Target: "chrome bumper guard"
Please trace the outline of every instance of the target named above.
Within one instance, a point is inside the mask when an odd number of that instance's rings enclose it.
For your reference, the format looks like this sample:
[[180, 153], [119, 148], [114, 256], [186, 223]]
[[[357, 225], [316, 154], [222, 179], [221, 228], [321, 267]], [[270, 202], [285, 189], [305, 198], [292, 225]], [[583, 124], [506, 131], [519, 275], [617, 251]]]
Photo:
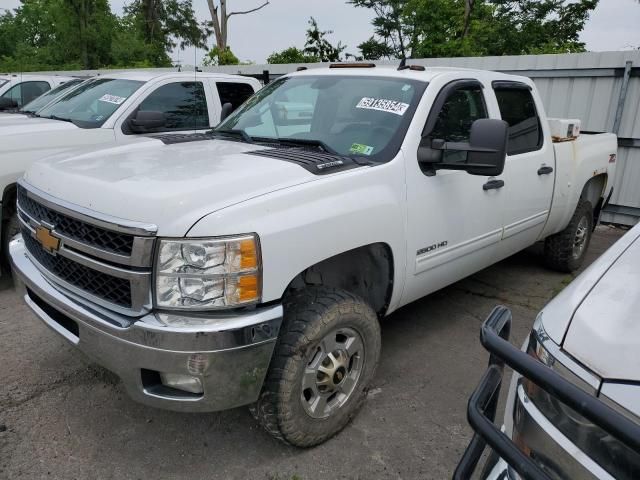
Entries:
[[471, 478], [487, 444], [493, 451], [479, 478], [513, 478], [507, 472], [516, 471], [524, 480], [551, 480], [550, 476], [531, 458], [525, 455], [494, 423], [505, 364], [521, 375], [530, 379], [537, 385], [635, 451], [640, 453], [640, 426], [636, 424], [595, 397], [588, 394], [568, 381], [560, 375], [508, 342], [512, 318], [510, 310], [503, 306], [497, 306], [482, 325], [480, 338], [482, 346], [491, 353], [488, 367], [479, 384], [468, 402], [467, 419], [475, 433], [453, 475], [454, 480], [465, 480]]
[[[258, 398], [271, 358], [282, 320], [282, 306], [278, 305], [239, 313], [192, 316], [150, 313], [137, 319], [118, 314], [91, 303], [69, 291], [64, 291], [50, 283], [29, 258], [21, 236], [10, 243], [10, 257], [18, 290], [24, 295], [25, 302], [45, 324], [102, 366], [119, 376], [132, 399], [151, 406], [178, 411], [198, 412], [223, 410], [252, 403]], [[194, 394], [160, 384], [160, 374], [188, 375], [199, 379], [204, 393]]]

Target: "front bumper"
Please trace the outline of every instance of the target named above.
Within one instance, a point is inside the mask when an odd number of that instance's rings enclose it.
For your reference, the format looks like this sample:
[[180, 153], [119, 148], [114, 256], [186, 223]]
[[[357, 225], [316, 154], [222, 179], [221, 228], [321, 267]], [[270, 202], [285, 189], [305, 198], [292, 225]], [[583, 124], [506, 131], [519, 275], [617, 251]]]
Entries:
[[[271, 358], [282, 320], [282, 306], [278, 305], [241, 313], [194, 317], [179, 315], [173, 318], [192, 326], [176, 327], [167, 326], [166, 317], [152, 313], [138, 319], [117, 315], [57, 287], [44, 276], [29, 258], [21, 238], [17, 237], [10, 245], [10, 257], [18, 290], [23, 294], [26, 303], [45, 324], [102, 366], [119, 376], [132, 399], [151, 406], [178, 411], [198, 412], [223, 410], [251, 403], [258, 398]], [[165, 386], [160, 381], [160, 373], [187, 375], [200, 379], [204, 393], [196, 394]]]

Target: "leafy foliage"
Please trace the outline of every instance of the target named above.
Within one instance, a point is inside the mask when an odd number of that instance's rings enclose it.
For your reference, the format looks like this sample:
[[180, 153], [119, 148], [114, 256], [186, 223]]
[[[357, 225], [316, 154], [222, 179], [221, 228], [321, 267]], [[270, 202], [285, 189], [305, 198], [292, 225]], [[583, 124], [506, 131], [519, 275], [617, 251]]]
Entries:
[[273, 52], [267, 59], [267, 63], [272, 64], [306, 63], [314, 63], [319, 61], [317, 57], [307, 54], [296, 47], [290, 47], [280, 52]]
[[584, 51], [585, 47], [579, 38], [590, 13], [597, 5], [599, 0], [347, 0], [353, 6], [371, 9], [375, 15], [373, 22], [375, 36], [358, 46], [364, 58], [373, 59], [388, 57], [428, 57], [564, 53]]
[[319, 28], [316, 20], [312, 16], [309, 21], [309, 27], [306, 33], [306, 40], [305, 47], [303, 51], [306, 55], [312, 56], [318, 59], [322, 62], [331, 62], [340, 61], [340, 57], [342, 53], [347, 47], [340, 42], [334, 46], [326, 39], [326, 36], [333, 33], [333, 30], [321, 31]]
[[216, 45], [210, 50], [208, 51], [203, 61], [203, 65], [207, 66], [230, 65], [236, 65], [241, 64], [239, 60], [231, 50], [230, 47], [227, 46], [225, 50], [221, 51]]
[[209, 33], [206, 28], [198, 24], [192, 6], [192, 0], [134, 0], [125, 7], [125, 14], [121, 19], [111, 12], [108, 0], [21, 0], [21, 5], [12, 12], [8, 11], [0, 15], [0, 71], [24, 71], [90, 69], [109, 67], [140, 67], [171, 66], [171, 60], [167, 53], [169, 49], [191, 45], [203, 46]]

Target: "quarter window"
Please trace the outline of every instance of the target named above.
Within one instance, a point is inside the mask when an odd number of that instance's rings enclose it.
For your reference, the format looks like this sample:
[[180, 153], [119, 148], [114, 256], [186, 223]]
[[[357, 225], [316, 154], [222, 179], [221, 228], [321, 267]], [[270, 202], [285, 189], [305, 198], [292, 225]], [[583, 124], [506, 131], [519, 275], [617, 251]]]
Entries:
[[166, 131], [200, 129], [210, 128], [205, 91], [202, 82], [177, 82], [161, 86], [148, 96], [139, 106], [138, 111], [156, 111], [165, 113], [166, 125], [157, 131]]
[[253, 95], [254, 91], [250, 84], [244, 83], [222, 82], [216, 82], [217, 91], [220, 97], [221, 105], [227, 103], [231, 103], [234, 110], [244, 103], [247, 99]]
[[508, 155], [515, 155], [537, 150], [541, 148], [543, 139], [540, 120], [536, 108], [535, 103], [530, 90], [526, 88], [509, 88], [503, 87], [494, 89], [497, 99], [502, 119], [509, 124]]
[[[475, 120], [488, 118], [486, 107], [481, 88], [477, 85], [458, 89], [448, 97], [441, 110], [431, 135], [435, 139], [442, 139], [448, 142], [469, 142], [471, 127]], [[467, 152], [444, 150], [442, 159], [448, 163], [466, 161]]]
[[50, 89], [50, 85], [46, 82], [42, 81], [30, 81], [28, 82], [23, 82], [13, 86], [2, 95], [3, 98], [9, 98], [15, 101], [19, 108], [38, 97]]

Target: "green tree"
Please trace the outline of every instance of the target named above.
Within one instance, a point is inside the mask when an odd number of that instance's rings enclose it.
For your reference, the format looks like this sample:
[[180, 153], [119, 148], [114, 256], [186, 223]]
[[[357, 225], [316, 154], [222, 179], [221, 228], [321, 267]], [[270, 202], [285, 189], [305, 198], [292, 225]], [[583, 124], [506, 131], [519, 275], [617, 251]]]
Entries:
[[578, 52], [584, 50], [584, 44], [578, 40], [590, 13], [598, 5], [598, 0], [348, 0], [353, 6], [372, 9], [375, 15], [373, 22], [375, 37], [360, 45], [363, 56], [373, 58], [386, 48], [394, 57], [434, 57]]
[[309, 21], [309, 27], [306, 33], [306, 42], [303, 52], [307, 55], [312, 56], [318, 59], [322, 62], [333, 62], [341, 60], [340, 56], [347, 47], [340, 42], [334, 46], [326, 39], [326, 36], [333, 33], [333, 30], [321, 31], [319, 28], [316, 20], [312, 16]]
[[203, 65], [207, 66], [230, 65], [236, 65], [241, 64], [239, 60], [231, 50], [228, 45], [224, 51], [220, 51], [216, 45], [213, 48], [209, 50], [203, 60]]
[[384, 58], [389, 58], [394, 56], [394, 52], [392, 48], [384, 42], [376, 40], [373, 36], [370, 39], [358, 45], [358, 49], [359, 49], [362, 55], [362, 59], [367, 60], [378, 60]]
[[172, 63], [167, 53], [177, 47], [183, 49], [188, 46], [206, 48], [206, 40], [210, 34], [207, 28], [199, 24], [193, 9], [192, 0], [134, 0], [129, 4], [125, 6], [125, 22], [139, 34], [139, 40], [147, 44], [143, 50], [149, 56], [145, 59], [153, 66], [167, 66]]
[[280, 52], [273, 52], [267, 59], [267, 63], [272, 64], [282, 64], [305, 63], [314, 63], [320, 61], [315, 56], [306, 54], [301, 50], [296, 47], [290, 47]]

